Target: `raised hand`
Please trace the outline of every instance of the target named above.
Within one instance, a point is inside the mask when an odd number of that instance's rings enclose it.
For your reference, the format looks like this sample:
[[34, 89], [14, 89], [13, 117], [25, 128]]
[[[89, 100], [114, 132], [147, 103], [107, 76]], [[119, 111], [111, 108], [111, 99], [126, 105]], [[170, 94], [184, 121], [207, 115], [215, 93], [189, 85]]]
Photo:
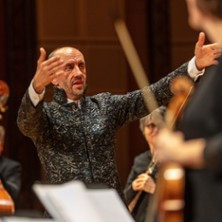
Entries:
[[56, 73], [60, 72], [61, 74], [61, 69], [63, 65], [63, 61], [61, 60], [59, 56], [55, 56], [51, 58], [46, 60], [46, 52], [44, 48], [40, 48], [40, 56], [37, 63], [37, 69], [33, 79], [33, 86], [34, 90], [38, 93], [41, 93], [47, 85], [54, 81], [57, 77], [58, 74]]
[[196, 59], [195, 61], [197, 66], [198, 70], [201, 70], [209, 66], [213, 65], [218, 64], [217, 58], [221, 56], [222, 48], [218, 43], [216, 43], [204, 45], [205, 41], [205, 33], [201, 32], [200, 32], [198, 40], [195, 46], [195, 51], [194, 51]]

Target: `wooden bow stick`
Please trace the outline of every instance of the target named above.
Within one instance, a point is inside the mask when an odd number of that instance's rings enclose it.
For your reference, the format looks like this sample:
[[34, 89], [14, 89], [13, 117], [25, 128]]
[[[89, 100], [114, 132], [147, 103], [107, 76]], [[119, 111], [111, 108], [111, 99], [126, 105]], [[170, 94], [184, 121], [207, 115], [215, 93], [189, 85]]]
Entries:
[[[114, 22], [114, 26], [121, 44], [127, 58], [130, 66], [132, 70], [137, 83], [140, 89], [142, 89], [145, 87], [150, 85], [150, 84], [146, 76], [145, 72], [141, 63], [139, 57], [133, 44], [132, 40], [125, 24], [123, 20], [119, 18], [117, 18]], [[143, 94], [145, 104], [147, 108], [150, 113], [157, 108], [158, 108], [158, 104], [153, 94], [150, 90], [146, 90]], [[132, 212], [141, 196], [142, 192], [143, 191], [139, 191], [134, 198], [130, 203], [128, 206], [130, 212]], [[156, 167], [156, 162], [153, 157], [152, 163], [153, 161]], [[162, 119], [161, 114], [156, 114], [159, 115], [159, 119]], [[146, 172], [150, 172], [149, 165]], [[163, 121], [161, 125], [164, 125]]]
[[[139, 58], [128, 31], [125, 24], [123, 20], [119, 18], [117, 18], [114, 22], [114, 26], [121, 44], [127, 58], [130, 66], [133, 72], [135, 78], [140, 89], [150, 85], [148, 80], [146, 77], [146, 75]], [[149, 112], [151, 112], [155, 109], [159, 107], [152, 92], [147, 92], [145, 93], [144, 94], [144, 99]]]

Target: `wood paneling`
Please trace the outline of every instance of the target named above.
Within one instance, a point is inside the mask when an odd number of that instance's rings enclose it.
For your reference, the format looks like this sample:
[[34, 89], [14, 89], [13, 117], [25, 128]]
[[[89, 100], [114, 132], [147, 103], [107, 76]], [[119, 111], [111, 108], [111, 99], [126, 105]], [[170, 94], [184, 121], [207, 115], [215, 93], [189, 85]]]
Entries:
[[195, 43], [197, 39], [198, 33], [190, 28], [188, 22], [188, 16], [186, 4], [184, 0], [171, 0], [170, 3], [170, 9], [171, 31], [171, 46], [172, 64], [172, 68], [174, 69], [186, 61], [193, 57], [194, 53], [194, 49]]
[[37, 15], [38, 39], [41, 41], [46, 41], [65, 40], [73, 39], [73, 37], [77, 38], [81, 37], [81, 27], [82, 23], [80, 15], [80, 1], [66, 0], [61, 1], [43, 0], [36, 0], [37, 8]]
[[4, 61], [6, 80], [10, 88], [10, 98], [8, 103], [9, 109], [7, 110], [6, 125], [6, 134], [5, 155], [20, 162], [22, 166], [22, 186], [20, 198], [18, 205], [19, 208], [28, 209], [35, 207], [35, 198], [37, 199], [32, 191], [32, 185], [39, 177], [39, 161], [33, 143], [19, 131], [16, 121], [18, 110], [20, 103], [25, 91], [30, 83], [30, 82], [35, 71], [36, 63], [36, 53], [35, 12], [35, 1], [31, 0], [9, 0], [5, 1], [0, 1], [4, 3], [1, 8], [4, 12], [4, 28], [1, 32], [2, 36], [5, 36], [4, 53]]
[[5, 22], [4, 18], [5, 16], [3, 4], [3, 1], [1, 1], [0, 4], [0, 28], [1, 32], [0, 39], [0, 79], [5, 81], [6, 72], [5, 71], [5, 41]]
[[88, 47], [88, 52], [86, 56], [87, 64], [89, 89], [92, 93], [99, 92], [111, 91], [113, 93], [124, 93], [127, 91], [128, 87], [127, 81], [128, 79], [126, 71], [126, 63], [125, 58], [122, 52], [122, 49], [116, 45], [112, 46], [104, 45], [94, 46]]

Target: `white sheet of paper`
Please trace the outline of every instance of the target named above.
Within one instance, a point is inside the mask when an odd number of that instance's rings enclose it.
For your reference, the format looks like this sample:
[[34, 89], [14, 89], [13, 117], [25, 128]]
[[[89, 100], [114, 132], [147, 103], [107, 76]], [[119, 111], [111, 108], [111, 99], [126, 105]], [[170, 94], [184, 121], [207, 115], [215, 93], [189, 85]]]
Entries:
[[11, 216], [9, 217], [2, 217], [4, 218], [0, 219], [0, 222], [2, 221], [3, 222], [55, 222], [57, 221], [50, 219], [45, 219], [35, 218], [19, 217]]
[[55, 219], [59, 221], [63, 221], [63, 219], [59, 212], [56, 209], [53, 205], [48, 197], [49, 192], [53, 189], [54, 189], [54, 185], [47, 185], [35, 184], [34, 183], [33, 188], [40, 200], [47, 210], [52, 216]]
[[110, 222], [132, 222], [134, 221], [130, 214], [129, 213], [126, 207], [120, 199], [120, 198], [116, 190], [112, 189], [100, 189], [96, 190], [88, 190], [88, 195], [90, 200], [97, 206], [96, 209], [99, 213], [103, 221]]
[[83, 183], [79, 181], [73, 181], [60, 185], [46, 185], [36, 184], [32, 187], [37, 194], [45, 207], [53, 217], [55, 219], [61, 222], [127, 222], [133, 222], [133, 219], [124, 205], [116, 191], [113, 189], [87, 189]]

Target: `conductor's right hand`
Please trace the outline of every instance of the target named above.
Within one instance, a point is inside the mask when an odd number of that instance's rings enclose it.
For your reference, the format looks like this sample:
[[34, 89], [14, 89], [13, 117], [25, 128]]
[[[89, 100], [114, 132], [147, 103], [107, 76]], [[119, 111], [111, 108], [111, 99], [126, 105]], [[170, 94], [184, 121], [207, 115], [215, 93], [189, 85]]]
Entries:
[[57, 55], [52, 57], [48, 59], [46, 59], [46, 52], [44, 48], [40, 48], [40, 55], [37, 64], [37, 69], [33, 79], [33, 87], [36, 92], [40, 94], [44, 89], [47, 85], [56, 80], [57, 77], [59, 72], [63, 66], [63, 62], [59, 56]]

